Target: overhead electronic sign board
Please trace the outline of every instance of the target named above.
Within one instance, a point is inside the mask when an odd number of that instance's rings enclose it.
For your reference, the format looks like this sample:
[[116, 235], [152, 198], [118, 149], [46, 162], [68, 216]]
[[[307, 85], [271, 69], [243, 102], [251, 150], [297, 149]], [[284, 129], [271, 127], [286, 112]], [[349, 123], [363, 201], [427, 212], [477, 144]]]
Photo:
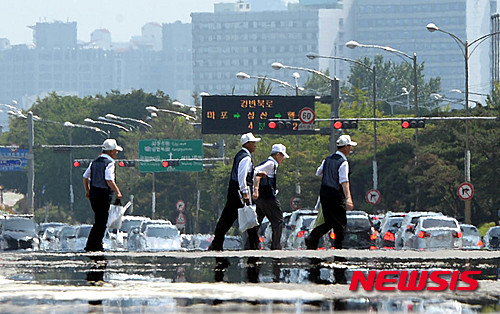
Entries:
[[[202, 102], [202, 134], [240, 134], [251, 132], [258, 134], [315, 134], [314, 123], [305, 124], [298, 121], [300, 111], [305, 108], [309, 108], [314, 111], [315, 96], [242, 96], [230, 95], [232, 96], [204, 96]], [[295, 121], [270, 121], [270, 119], [298, 119]]]

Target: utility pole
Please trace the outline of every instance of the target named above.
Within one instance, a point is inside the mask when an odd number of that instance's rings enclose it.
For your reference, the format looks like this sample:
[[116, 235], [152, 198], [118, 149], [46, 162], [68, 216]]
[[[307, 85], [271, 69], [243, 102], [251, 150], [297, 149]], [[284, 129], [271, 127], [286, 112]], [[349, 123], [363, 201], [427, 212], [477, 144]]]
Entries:
[[335, 153], [336, 149], [336, 142], [339, 135], [338, 136], [338, 132], [333, 126], [333, 119], [335, 119], [339, 118], [340, 93], [339, 86], [339, 79], [335, 78], [329, 82], [331, 82], [331, 89], [332, 101], [331, 114], [332, 122], [331, 126], [330, 145], [330, 153]]
[[28, 170], [28, 175], [27, 182], [28, 180], [27, 193], [27, 206], [29, 213], [33, 214], [33, 218], [35, 213], [34, 210], [34, 154], [33, 150], [34, 142], [34, 135], [33, 114], [30, 110], [27, 115], [28, 135], [28, 152], [27, 156]]

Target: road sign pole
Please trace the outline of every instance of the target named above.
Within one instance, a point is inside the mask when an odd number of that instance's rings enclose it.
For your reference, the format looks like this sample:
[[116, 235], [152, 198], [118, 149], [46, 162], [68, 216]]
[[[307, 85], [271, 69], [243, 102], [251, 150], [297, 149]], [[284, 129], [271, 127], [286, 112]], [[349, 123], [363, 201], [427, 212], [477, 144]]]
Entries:
[[152, 219], [156, 218], [155, 217], [156, 198], [155, 193], [155, 174], [153, 171], [152, 176]]
[[34, 154], [33, 150], [34, 142], [33, 113], [30, 110], [27, 115], [28, 135], [28, 152], [27, 156], [28, 166], [28, 173], [27, 171], [28, 176], [27, 181], [28, 181], [27, 192], [27, 205], [29, 213], [32, 213], [34, 218], [34, 177], [35, 176], [34, 169]]

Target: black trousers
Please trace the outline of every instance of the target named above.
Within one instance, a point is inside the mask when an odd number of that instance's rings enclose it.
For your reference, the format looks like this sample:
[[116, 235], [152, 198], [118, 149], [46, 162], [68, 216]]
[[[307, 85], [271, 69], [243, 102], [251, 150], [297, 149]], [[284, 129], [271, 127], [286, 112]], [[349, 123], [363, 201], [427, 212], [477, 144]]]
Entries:
[[[227, 199], [226, 204], [217, 223], [214, 233], [214, 238], [210, 247], [211, 250], [223, 250], [223, 244], [225, 235], [229, 230], [233, 224], [238, 218], [238, 208], [242, 208], [243, 204], [237, 191], [229, 191], [227, 195]], [[257, 249], [254, 247], [250, 247], [250, 249]], [[250, 233], [248, 236], [250, 237]]]
[[94, 224], [89, 234], [85, 249], [87, 251], [103, 251], [103, 246], [102, 241], [105, 233], [111, 201], [111, 197], [105, 197], [91, 198], [90, 201], [92, 209], [93, 210], [95, 219]]
[[344, 238], [345, 228], [347, 222], [346, 215], [346, 208], [345, 199], [342, 193], [332, 188], [322, 186], [320, 192], [320, 199], [325, 222], [313, 229], [308, 238], [311, 242], [317, 246], [319, 239], [331, 229], [334, 228], [335, 236], [334, 244], [335, 248], [340, 249], [342, 248], [342, 243]]
[[[281, 250], [281, 237], [283, 229], [283, 213], [278, 199], [274, 197], [270, 199], [264, 199], [260, 198], [255, 201], [256, 205], [256, 210], [259, 224], [261, 224], [264, 217], [267, 217], [271, 225], [272, 233], [271, 250]], [[256, 242], [255, 246], [258, 246], [258, 231], [261, 226], [256, 226], [258, 227], [253, 228], [248, 231], [249, 237], [249, 241], [253, 241]]]

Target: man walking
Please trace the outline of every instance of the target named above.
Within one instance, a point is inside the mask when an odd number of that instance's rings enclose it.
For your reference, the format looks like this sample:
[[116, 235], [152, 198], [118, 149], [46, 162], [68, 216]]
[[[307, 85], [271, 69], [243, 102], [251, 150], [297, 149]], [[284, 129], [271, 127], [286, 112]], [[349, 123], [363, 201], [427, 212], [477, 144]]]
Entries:
[[102, 152], [95, 160], [91, 162], [89, 166], [83, 174], [83, 183], [85, 190], [86, 196], [90, 201], [92, 209], [94, 213], [95, 221], [90, 233], [85, 247], [85, 251], [103, 251], [103, 247], [102, 242], [106, 228], [108, 217], [108, 213], [112, 199], [113, 191], [116, 195], [116, 199], [121, 199], [122, 195], [115, 181], [115, 159], [119, 151], [123, 151], [122, 147], [118, 145], [115, 139], [106, 139], [102, 145]]
[[350, 187], [348, 175], [349, 173], [349, 166], [347, 161], [347, 157], [350, 153], [352, 147], [358, 144], [352, 141], [349, 135], [341, 135], [337, 141], [337, 149], [336, 153], [330, 155], [325, 159], [317, 170], [316, 175], [322, 177], [322, 181], [320, 191], [320, 199], [325, 222], [313, 229], [309, 236], [305, 238], [306, 247], [313, 250], [317, 249], [319, 239], [331, 229], [334, 228], [335, 236], [334, 247], [337, 249], [342, 249], [345, 227], [347, 222], [346, 215], [346, 209], [351, 210], [354, 208], [350, 191]]
[[[229, 182], [227, 196], [227, 201], [225, 206], [217, 223], [214, 234], [214, 238], [209, 248], [210, 250], [223, 251], [224, 236], [238, 217], [238, 209], [244, 206], [242, 202], [249, 203], [253, 184], [253, 167], [251, 158], [251, 154], [255, 151], [256, 145], [261, 139], [256, 137], [251, 133], [246, 133], [241, 136], [240, 140], [242, 148], [236, 155], [234, 159]], [[250, 249], [256, 249], [253, 245]]]
[[[259, 225], [266, 216], [271, 224], [272, 232], [271, 250], [281, 250], [281, 238], [283, 227], [283, 213], [279, 201], [276, 196], [277, 194], [277, 179], [276, 172], [279, 165], [289, 156], [286, 152], [286, 147], [282, 144], [276, 144], [272, 146], [270, 157], [255, 168], [254, 173], [254, 177], [253, 198], [256, 204], [256, 209]], [[258, 241], [258, 237], [257, 233], [260, 226], [256, 226], [249, 233], [255, 233], [249, 237], [249, 240]]]

